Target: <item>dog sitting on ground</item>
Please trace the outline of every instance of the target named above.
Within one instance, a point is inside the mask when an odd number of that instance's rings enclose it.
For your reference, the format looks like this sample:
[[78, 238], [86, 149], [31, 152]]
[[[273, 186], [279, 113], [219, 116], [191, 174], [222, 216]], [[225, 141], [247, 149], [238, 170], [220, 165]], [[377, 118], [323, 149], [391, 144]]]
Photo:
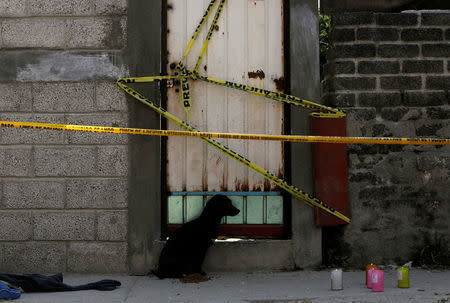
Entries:
[[233, 206], [231, 200], [223, 195], [214, 195], [207, 203], [201, 214], [198, 218], [186, 223], [172, 234], [167, 241], [161, 252], [157, 271], [152, 271], [155, 275], [161, 279], [166, 278], [180, 278], [186, 275], [197, 273], [207, 275], [202, 269], [202, 264], [204, 260], [207, 250], [218, 236], [218, 230], [220, 222], [224, 216], [235, 216], [241, 211]]

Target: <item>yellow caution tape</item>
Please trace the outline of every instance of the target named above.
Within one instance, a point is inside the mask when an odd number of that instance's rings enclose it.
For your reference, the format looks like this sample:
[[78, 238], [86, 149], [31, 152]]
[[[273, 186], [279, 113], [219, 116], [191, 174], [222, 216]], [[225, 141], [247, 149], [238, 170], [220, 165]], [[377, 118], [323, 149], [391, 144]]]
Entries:
[[211, 12], [213, 7], [214, 7], [217, 0], [211, 0], [201, 20], [188, 44], [188, 45], [182, 58], [180, 61], [180, 65], [183, 65], [185, 60], [189, 53], [201, 29], [206, 22]]
[[183, 107], [185, 108], [186, 116], [186, 120], [188, 121], [190, 120], [191, 100], [190, 93], [190, 89], [188, 79], [184, 77], [184, 78], [181, 79], [181, 83], [182, 101]]
[[277, 101], [287, 103], [292, 105], [299, 106], [315, 110], [322, 110], [330, 113], [316, 113], [316, 115], [320, 116], [323, 114], [330, 115], [334, 115], [337, 117], [345, 117], [346, 115], [342, 110], [335, 108], [330, 107], [323, 105], [299, 98], [294, 96], [262, 89], [232, 82], [199, 75], [196, 77], [200, 80], [210, 83], [230, 88], [236, 89], [267, 98]]
[[226, 0], [221, 0], [220, 2], [214, 18], [202, 47], [201, 51], [194, 69], [194, 73], [198, 73], [198, 70], [207, 48], [212, 35], [214, 30], [215, 30], [218, 20], [222, 11]]
[[400, 145], [450, 145], [450, 139], [428, 138], [405, 138], [383, 137], [349, 137], [327, 136], [310, 136], [288, 135], [277, 135], [255, 134], [232, 133], [212, 132], [165, 130], [133, 128], [113, 127], [63, 124], [41, 123], [31, 122], [0, 121], [0, 127], [48, 130], [77, 131], [100, 133], [129, 134], [136, 135], [171, 136], [206, 138], [234, 139], [239, 140], [259, 140], [274, 141], [293, 142], [316, 143], [361, 144], [377, 144]]

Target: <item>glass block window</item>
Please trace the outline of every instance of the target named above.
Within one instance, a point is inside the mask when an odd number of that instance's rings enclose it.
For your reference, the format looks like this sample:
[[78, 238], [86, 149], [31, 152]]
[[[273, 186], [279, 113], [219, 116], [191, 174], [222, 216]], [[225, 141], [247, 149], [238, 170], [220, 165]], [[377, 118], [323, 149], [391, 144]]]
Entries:
[[168, 196], [168, 224], [183, 224], [199, 216], [203, 208], [209, 199], [215, 194], [223, 194], [227, 196], [231, 199], [234, 206], [241, 211], [237, 216], [224, 218], [222, 224], [272, 224], [283, 225], [283, 198], [279, 192], [252, 192], [248, 193], [242, 192], [223, 193], [185, 192], [175, 192]]

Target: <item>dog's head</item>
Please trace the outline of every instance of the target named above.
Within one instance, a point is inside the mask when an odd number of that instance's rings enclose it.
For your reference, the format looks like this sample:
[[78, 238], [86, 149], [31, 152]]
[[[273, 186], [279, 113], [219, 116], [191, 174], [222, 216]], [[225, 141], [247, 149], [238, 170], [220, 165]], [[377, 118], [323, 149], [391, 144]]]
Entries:
[[233, 206], [231, 200], [227, 197], [223, 195], [215, 195], [208, 201], [203, 211], [202, 215], [209, 216], [219, 217], [228, 216], [235, 216], [239, 214], [240, 210]]

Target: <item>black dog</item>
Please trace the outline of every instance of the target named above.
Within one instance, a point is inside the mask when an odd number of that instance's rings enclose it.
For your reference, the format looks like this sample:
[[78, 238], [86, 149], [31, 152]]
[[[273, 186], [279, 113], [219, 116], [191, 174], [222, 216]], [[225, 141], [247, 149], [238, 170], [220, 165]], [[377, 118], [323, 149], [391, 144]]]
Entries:
[[161, 279], [166, 278], [180, 278], [186, 275], [196, 273], [205, 274], [202, 270], [202, 266], [207, 250], [218, 236], [218, 230], [221, 219], [225, 216], [236, 216], [240, 211], [232, 205], [231, 200], [225, 196], [221, 195], [215, 195], [209, 200], [199, 218], [193, 220], [185, 224], [172, 234], [166, 243], [160, 255], [158, 269], [154, 274]]

